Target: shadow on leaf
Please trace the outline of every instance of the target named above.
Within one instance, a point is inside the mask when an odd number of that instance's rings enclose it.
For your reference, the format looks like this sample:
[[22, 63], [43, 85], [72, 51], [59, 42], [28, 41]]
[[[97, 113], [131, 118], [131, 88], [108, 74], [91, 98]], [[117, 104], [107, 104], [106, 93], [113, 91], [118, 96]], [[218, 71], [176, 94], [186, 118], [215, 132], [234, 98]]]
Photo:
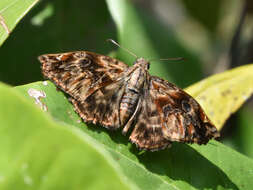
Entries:
[[194, 187], [198, 189], [217, 189], [221, 187], [225, 188], [234, 189], [239, 189], [227, 176], [223, 171], [212, 163], [191, 147], [185, 144], [179, 143], [173, 143], [171, 148], [156, 152], [145, 152], [144, 154], [138, 155], [139, 162], [143, 164], [148, 171], [155, 173], [178, 182], [183, 181]]

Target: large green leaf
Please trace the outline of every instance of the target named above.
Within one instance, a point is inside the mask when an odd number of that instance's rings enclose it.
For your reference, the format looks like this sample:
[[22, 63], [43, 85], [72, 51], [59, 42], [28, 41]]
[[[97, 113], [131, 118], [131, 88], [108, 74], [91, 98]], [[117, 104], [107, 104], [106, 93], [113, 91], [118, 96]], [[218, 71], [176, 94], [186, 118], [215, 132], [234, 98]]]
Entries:
[[38, 1], [39, 0], [21, 0], [23, 1], [17, 0], [1, 0], [0, 3], [0, 46], [9, 35], [12, 30], [14, 29], [17, 24], [25, 15]]
[[86, 134], [97, 141], [101, 143], [100, 146], [104, 147], [119, 164], [124, 175], [129, 180], [141, 189], [204, 189], [250, 189], [253, 184], [250, 179], [253, 177], [253, 161], [237, 152], [215, 141], [211, 141], [207, 146], [192, 145], [186, 145], [179, 143], [174, 143], [172, 148], [157, 152], [148, 152], [140, 153], [135, 146], [129, 143], [127, 137], [123, 136], [120, 132], [111, 132], [101, 127], [83, 123], [78, 116], [73, 110], [72, 106], [62, 92], [56, 90], [56, 88], [51, 82], [38, 82], [16, 88], [31, 101], [36, 101], [28, 95], [29, 88], [36, 89], [45, 93], [46, 97], [40, 100], [47, 106], [49, 114], [58, 122], [63, 122], [81, 129]]
[[[31, 101], [35, 102], [34, 98], [27, 95], [31, 90], [43, 93], [47, 96], [36, 101], [42, 105], [46, 105], [50, 118], [22, 98], [15, 90], [4, 87], [0, 87], [0, 125], [2, 133], [0, 146], [0, 189], [8, 189], [56, 189], [78, 189], [90, 187], [96, 189], [100, 189], [114, 186], [115, 188], [122, 189], [127, 186], [131, 188], [148, 189], [252, 189], [253, 161], [246, 157], [219, 143], [214, 141], [205, 146], [192, 145], [192, 146], [176, 143], [170, 149], [157, 152], [147, 152], [141, 153], [132, 145], [128, 142], [127, 137], [122, 136], [120, 132], [110, 132], [101, 127], [82, 123], [78, 115], [74, 113], [72, 106], [63, 94], [55, 89], [51, 82], [46, 83], [38, 82], [15, 88]], [[126, 0], [108, 0], [107, 3], [119, 30], [120, 43], [132, 50], [131, 46], [135, 46], [134, 52], [141, 56], [150, 57], [157, 57], [158, 53], [152, 45], [153, 44], [138, 18], [137, 12]], [[31, 50], [41, 46], [41, 42], [49, 44], [49, 48], [52, 50], [53, 45], [61, 49], [62, 39], [73, 42], [71, 33], [70, 38], [59, 37], [59, 33], [65, 33], [61, 26], [66, 29], [66, 25], [59, 21], [57, 30], [52, 29], [53, 33], [48, 35], [59, 40], [39, 40], [32, 46]], [[165, 78], [169, 78], [161, 63], [157, 63], [155, 67], [152, 66], [152, 72]], [[71, 24], [80, 18], [77, 14], [75, 19], [69, 16], [62, 17], [62, 14], [58, 14], [58, 20], [70, 20]], [[84, 23], [89, 28], [92, 23], [97, 27], [101, 25], [93, 21], [97, 19], [86, 19]], [[65, 2], [65, 7], [70, 11], [69, 4]], [[67, 29], [73, 29], [72, 25], [68, 25]], [[29, 63], [28, 73], [32, 73]], [[18, 57], [11, 54], [10, 58]], [[29, 36], [26, 41], [32, 41]], [[193, 70], [189, 75], [195, 75]], [[6, 0], [0, 2], [1, 3], [10, 1]], [[64, 15], [69, 12], [65, 10]], [[38, 30], [39, 34], [44, 33]], [[51, 28], [46, 25], [46, 29]], [[10, 77], [9, 72], [6, 77]], [[81, 9], [72, 9], [76, 11]], [[25, 61], [16, 61], [20, 63]], [[215, 83], [211, 82], [213, 87]]]
[[0, 154], [0, 189], [95, 189], [128, 189], [133, 186], [124, 178], [116, 162], [104, 151], [102, 146], [97, 146], [98, 143], [78, 129], [54, 122], [44, 113], [14, 90], [2, 84], [0, 86]]

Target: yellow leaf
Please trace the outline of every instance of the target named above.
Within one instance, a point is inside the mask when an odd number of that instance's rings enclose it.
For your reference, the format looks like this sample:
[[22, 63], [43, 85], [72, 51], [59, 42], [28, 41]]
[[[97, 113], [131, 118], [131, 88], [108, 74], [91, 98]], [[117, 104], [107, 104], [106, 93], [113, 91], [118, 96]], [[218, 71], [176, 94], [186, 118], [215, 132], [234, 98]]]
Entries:
[[219, 74], [214, 75], [203, 80], [185, 89], [185, 91], [192, 95], [201, 105], [212, 122], [214, 123], [218, 130], [220, 130], [225, 122], [231, 114], [238, 110], [241, 105], [250, 97], [253, 91], [253, 64], [250, 64], [233, 69]]

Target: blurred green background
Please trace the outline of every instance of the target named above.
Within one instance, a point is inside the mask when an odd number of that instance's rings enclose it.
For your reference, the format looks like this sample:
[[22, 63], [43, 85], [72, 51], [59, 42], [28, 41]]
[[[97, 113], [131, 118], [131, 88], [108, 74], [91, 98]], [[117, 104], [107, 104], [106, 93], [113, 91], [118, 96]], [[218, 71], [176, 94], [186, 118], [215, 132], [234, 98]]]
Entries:
[[[69, 1], [53, 0], [43, 0], [38, 3], [21, 21], [0, 48], [1, 65], [0, 80], [13, 86], [25, 84], [40, 80], [43, 80], [37, 58], [40, 54], [80, 50], [87, 50], [103, 54], [107, 54], [115, 50], [114, 46], [105, 41], [109, 38], [115, 39], [123, 46], [129, 49], [138, 55], [147, 58], [185, 57], [185, 61], [178, 63], [154, 61], [151, 66], [151, 73], [162, 77], [174, 83], [183, 88], [208, 76], [237, 66], [253, 62], [253, 44], [252, 31], [253, 27], [252, 16], [252, 3], [247, 1], [223, 0], [225, 1], [211, 0], [204, 1], [198, 0], [193, 1], [187, 0], [173, 0], [165, 1], [139, 0], [131, 1], [134, 5], [135, 9], [121, 29], [119, 23], [115, 24], [105, 1], [98, 0], [90, 1], [75, 0]], [[227, 122], [222, 131], [221, 141], [248, 156], [253, 157], [253, 141], [252, 102], [250, 99], [245, 106]], [[133, 62], [134, 58], [122, 50], [115, 56], [129, 64]], [[140, 20], [130, 19], [136, 17]]]

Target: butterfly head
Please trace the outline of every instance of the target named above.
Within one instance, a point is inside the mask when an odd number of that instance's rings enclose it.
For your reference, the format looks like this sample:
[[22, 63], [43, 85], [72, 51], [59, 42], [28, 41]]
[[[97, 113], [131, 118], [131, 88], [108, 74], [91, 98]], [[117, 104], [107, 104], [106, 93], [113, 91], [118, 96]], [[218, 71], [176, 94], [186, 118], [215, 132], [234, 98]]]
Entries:
[[150, 68], [150, 62], [143, 58], [139, 58], [134, 62], [134, 66], [135, 65], [144, 69], [147, 70]]

